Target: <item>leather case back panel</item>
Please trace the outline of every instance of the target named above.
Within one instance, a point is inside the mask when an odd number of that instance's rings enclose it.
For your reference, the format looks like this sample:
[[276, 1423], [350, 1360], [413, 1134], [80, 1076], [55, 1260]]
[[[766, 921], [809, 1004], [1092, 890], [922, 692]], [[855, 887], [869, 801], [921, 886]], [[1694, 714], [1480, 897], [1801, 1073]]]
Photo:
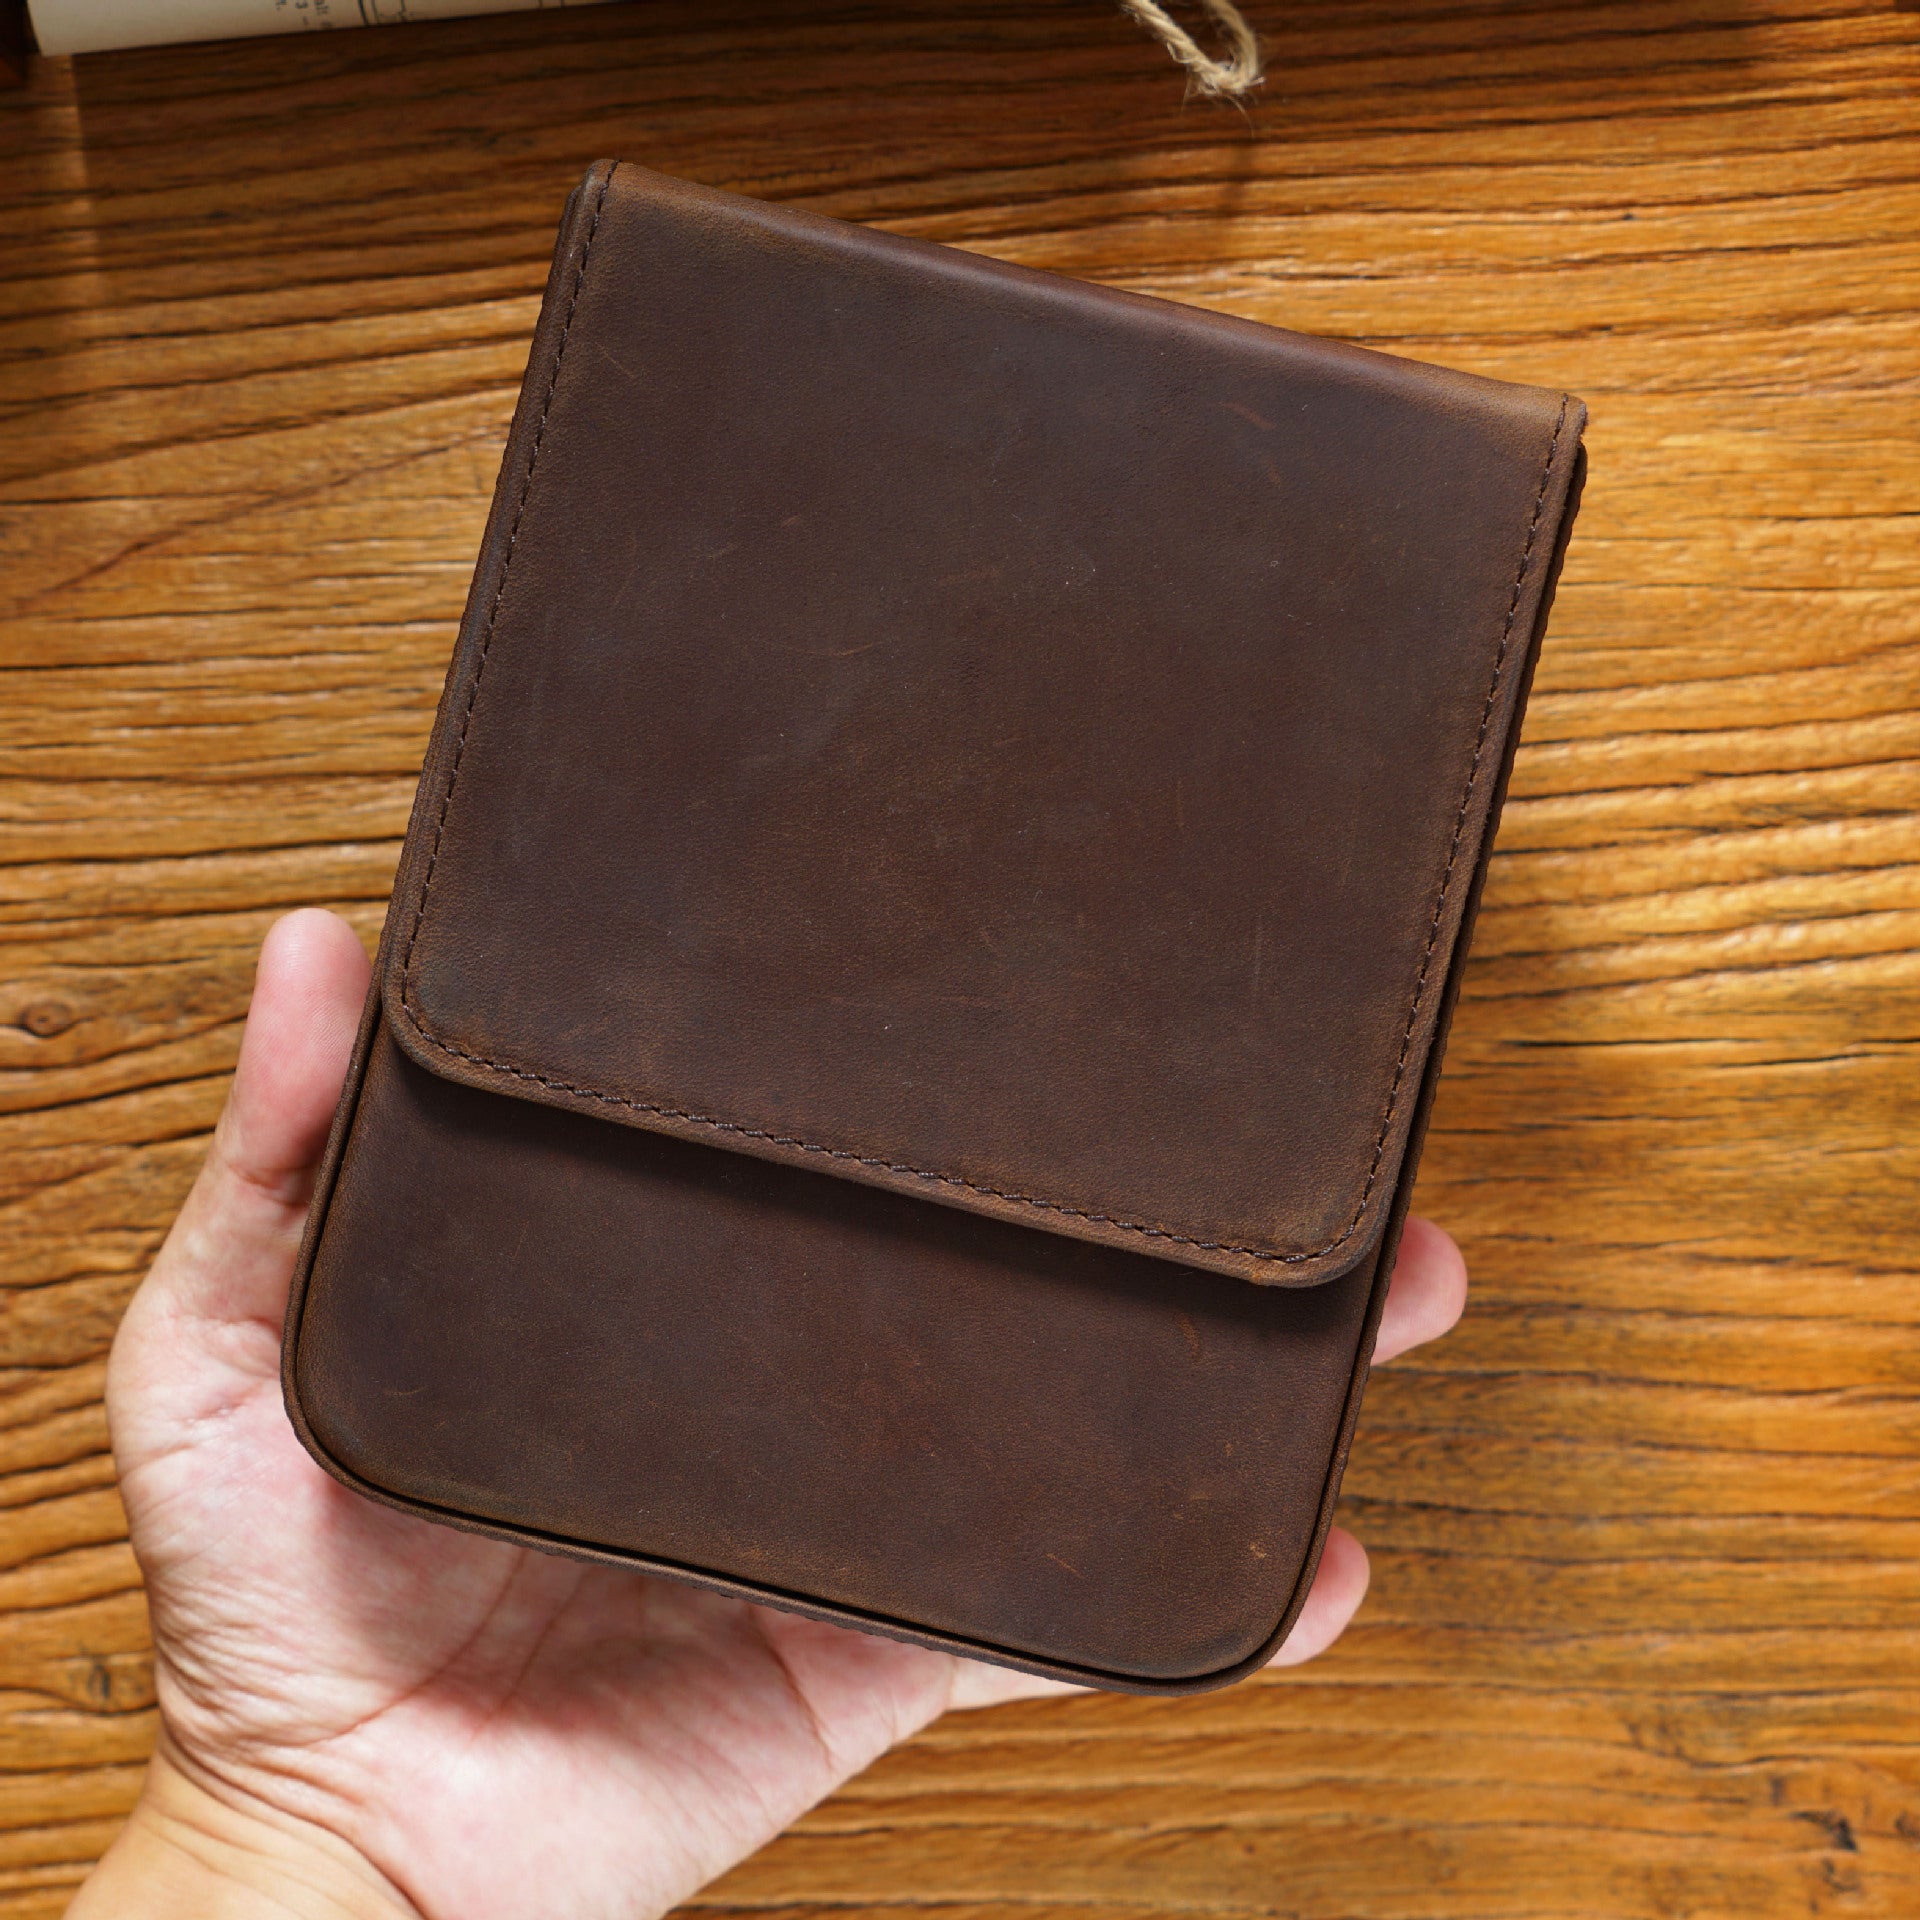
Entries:
[[[1299, 1293], [1234, 1280], [559, 1111], [506, 1102], [424, 1073], [383, 1035], [376, 1044], [301, 1333], [302, 1396], [322, 1447], [380, 1486], [437, 1509], [833, 1605], [878, 1625], [907, 1626], [1117, 1680], [1180, 1680], [1235, 1667], [1266, 1645], [1309, 1556], [1370, 1300], [1369, 1270]], [[500, 1231], [503, 1193], [520, 1195], [511, 1232]]]
[[1112, 1686], [1216, 1685], [1262, 1658], [1293, 1617], [1325, 1532], [1521, 708], [1580, 476], [1578, 402], [1362, 353], [602, 165], [571, 204], [389, 917], [377, 985], [288, 1323], [288, 1401], [307, 1441], [343, 1478], [414, 1510]]

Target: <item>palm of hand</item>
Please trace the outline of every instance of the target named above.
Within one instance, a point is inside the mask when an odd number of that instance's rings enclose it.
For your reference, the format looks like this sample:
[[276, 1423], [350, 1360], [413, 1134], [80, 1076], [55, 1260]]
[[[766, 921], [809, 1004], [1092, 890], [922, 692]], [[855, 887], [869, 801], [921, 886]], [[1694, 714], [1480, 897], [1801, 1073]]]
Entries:
[[[432, 1920], [530, 1914], [621, 1916], [659, 1913], [766, 1840], [834, 1786], [945, 1709], [1054, 1691], [1044, 1683], [611, 1569], [588, 1567], [450, 1531], [375, 1506], [334, 1483], [304, 1453], [284, 1416], [278, 1383], [280, 1323], [313, 1168], [342, 1075], [366, 978], [366, 960], [344, 923], [310, 912], [281, 923], [265, 950], [240, 1071], [207, 1168], [122, 1325], [110, 1370], [109, 1407], [133, 1541], [149, 1585], [165, 1736], [177, 1761], [214, 1792], [316, 1823], [352, 1846]], [[1441, 1331], [1458, 1312], [1463, 1277], [1445, 1236], [1424, 1228], [1402, 1256], [1383, 1351]], [[1365, 1556], [1337, 1533], [1285, 1658], [1306, 1658], [1336, 1637], [1365, 1589]]]
[[127, 1502], [151, 1585], [165, 1714], [178, 1746], [239, 1788], [343, 1834], [426, 1912], [473, 1919], [554, 1911], [553, 1890], [566, 1885], [579, 1914], [657, 1913], [722, 1869], [945, 1704], [956, 1662], [608, 1569], [587, 1567], [433, 1527], [362, 1501], [324, 1476], [291, 1436], [273, 1376], [247, 1382], [185, 1448], [128, 1463]]

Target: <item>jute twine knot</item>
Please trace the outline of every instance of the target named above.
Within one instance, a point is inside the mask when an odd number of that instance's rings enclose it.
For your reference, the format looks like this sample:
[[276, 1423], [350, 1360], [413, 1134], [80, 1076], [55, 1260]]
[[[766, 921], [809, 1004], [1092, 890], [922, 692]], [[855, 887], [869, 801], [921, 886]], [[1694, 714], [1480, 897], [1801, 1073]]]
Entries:
[[1262, 79], [1262, 61], [1257, 35], [1232, 0], [1198, 0], [1201, 10], [1213, 21], [1224, 44], [1227, 58], [1213, 58], [1158, 0], [1118, 0], [1122, 10], [1150, 31], [1189, 73], [1191, 89], [1205, 95], [1240, 100]]

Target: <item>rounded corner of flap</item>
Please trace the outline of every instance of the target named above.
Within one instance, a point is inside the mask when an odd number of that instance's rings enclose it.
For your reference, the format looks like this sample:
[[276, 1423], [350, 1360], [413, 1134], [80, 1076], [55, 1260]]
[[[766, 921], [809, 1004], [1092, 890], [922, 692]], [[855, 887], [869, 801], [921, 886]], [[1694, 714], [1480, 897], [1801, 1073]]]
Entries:
[[1382, 1239], [1383, 1219], [1371, 1223], [1368, 1231], [1345, 1242], [1339, 1247], [1274, 1273], [1252, 1275], [1259, 1284], [1303, 1291], [1329, 1286], [1347, 1278], [1368, 1265], [1376, 1255]]
[[410, 982], [407, 970], [397, 957], [387, 959], [380, 983], [381, 1019], [387, 1033], [412, 1063], [439, 1078], [472, 1084], [477, 1076], [464, 1069], [463, 1056], [433, 1032], [415, 1001], [409, 998]]
[[1282, 1250], [1244, 1255], [1235, 1270], [1256, 1284], [1291, 1289], [1306, 1289], [1326, 1285], [1351, 1274], [1374, 1258], [1382, 1241], [1393, 1204], [1399, 1155], [1394, 1155], [1395, 1167], [1382, 1166], [1343, 1228], [1325, 1244], [1316, 1249], [1290, 1252]]

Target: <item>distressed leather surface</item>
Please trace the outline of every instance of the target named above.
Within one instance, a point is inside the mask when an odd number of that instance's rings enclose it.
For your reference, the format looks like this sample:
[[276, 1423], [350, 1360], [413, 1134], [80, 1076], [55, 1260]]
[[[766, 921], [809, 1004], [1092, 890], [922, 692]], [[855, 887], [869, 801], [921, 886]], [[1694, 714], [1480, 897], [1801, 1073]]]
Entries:
[[288, 1405], [307, 1444], [348, 1483], [413, 1511], [1106, 1685], [1167, 1691], [1230, 1680], [1269, 1653], [1297, 1611], [1328, 1523], [1535, 647], [1578, 489], [1579, 404], [1087, 286], [603, 165], [571, 203], [390, 912], [377, 984], [311, 1224], [287, 1332]]
[[1349, 1266], [1385, 1219], [1578, 441], [1569, 402], [715, 194], [624, 167], [593, 186], [533, 445], [507, 485], [511, 536], [450, 703], [458, 720], [422, 863], [404, 877], [387, 989], [398, 1037], [434, 1072], [1260, 1280], [1308, 1282]]
[[384, 1034], [376, 1041], [301, 1333], [301, 1392], [322, 1447], [379, 1484], [437, 1508], [748, 1582], [1056, 1663], [1130, 1678], [1175, 1680], [1231, 1667], [1266, 1644], [1308, 1557], [1369, 1303], [1369, 1268], [1310, 1291], [1271, 1289], [564, 1112], [479, 1093], [422, 1072]]

